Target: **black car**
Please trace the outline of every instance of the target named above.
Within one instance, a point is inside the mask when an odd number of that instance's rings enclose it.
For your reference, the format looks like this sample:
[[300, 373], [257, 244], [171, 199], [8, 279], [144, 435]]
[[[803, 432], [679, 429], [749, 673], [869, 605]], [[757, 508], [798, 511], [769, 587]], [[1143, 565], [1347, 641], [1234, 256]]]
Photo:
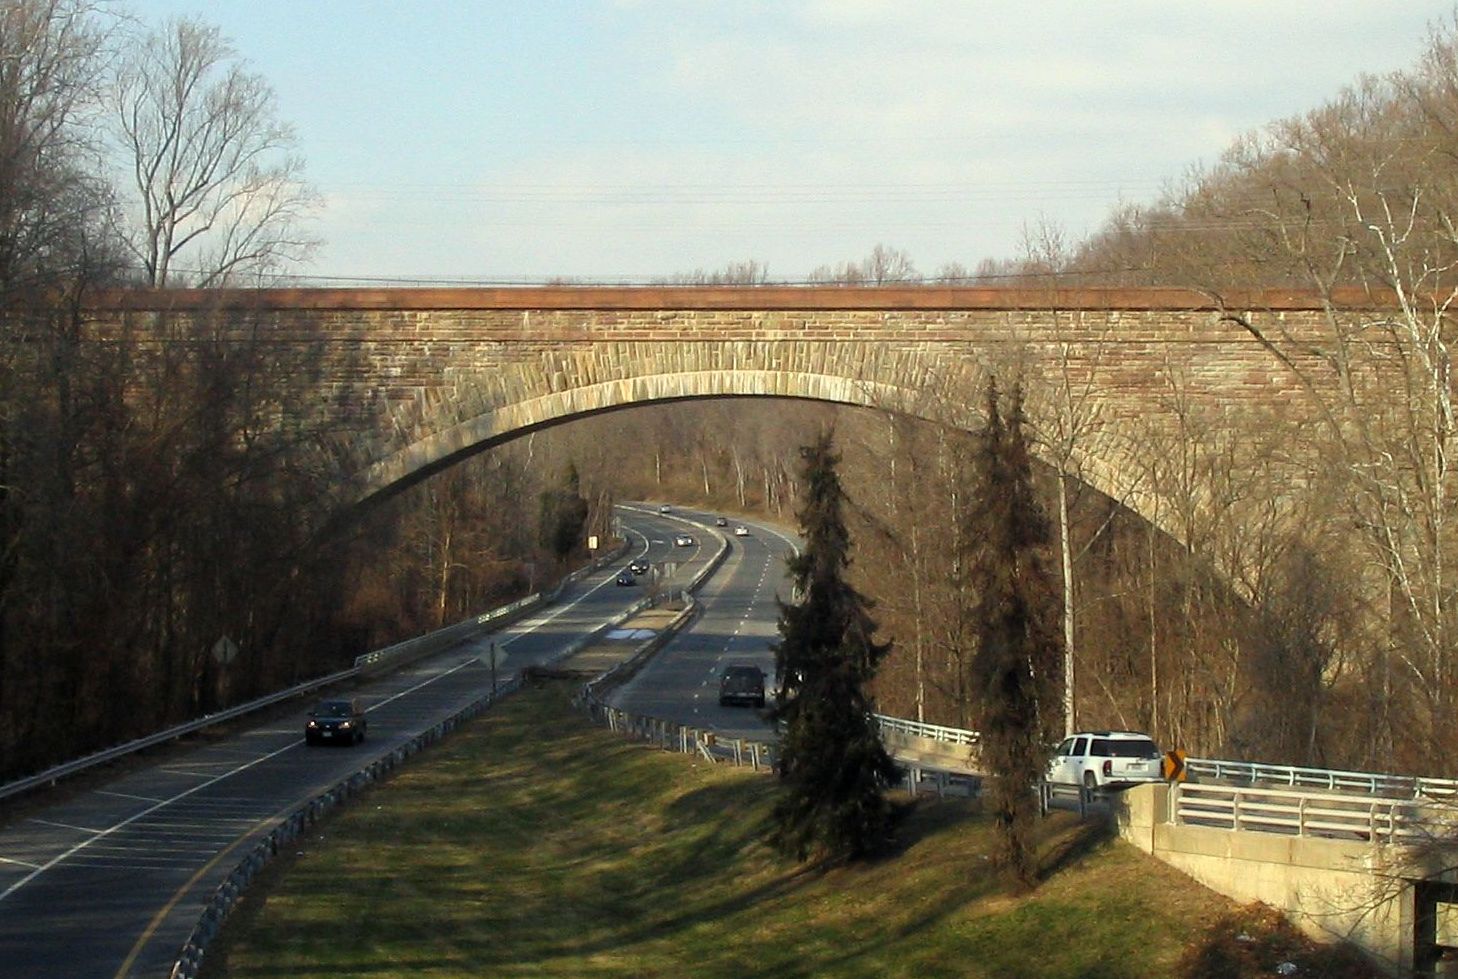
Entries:
[[765, 674], [759, 667], [751, 665], [731, 665], [725, 669], [721, 675], [719, 701], [721, 706], [746, 703], [761, 708], [765, 706]]
[[306, 742], [310, 745], [333, 743], [355, 744], [365, 740], [367, 728], [367, 719], [359, 701], [355, 699], [333, 699], [320, 701], [309, 713], [305, 729]]
[[618, 574], [616, 578], [616, 584], [619, 586], [631, 586], [637, 583], [635, 575], [632, 570], [625, 569]]

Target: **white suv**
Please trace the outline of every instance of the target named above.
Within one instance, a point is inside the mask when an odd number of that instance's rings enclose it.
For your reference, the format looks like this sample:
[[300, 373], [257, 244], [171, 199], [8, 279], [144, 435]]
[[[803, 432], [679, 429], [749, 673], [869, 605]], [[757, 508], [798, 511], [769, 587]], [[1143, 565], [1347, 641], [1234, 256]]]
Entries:
[[1047, 782], [1080, 785], [1088, 789], [1109, 787], [1122, 788], [1136, 783], [1162, 781], [1162, 752], [1148, 735], [1134, 732], [1096, 731], [1073, 734], [1062, 742], [1049, 766]]

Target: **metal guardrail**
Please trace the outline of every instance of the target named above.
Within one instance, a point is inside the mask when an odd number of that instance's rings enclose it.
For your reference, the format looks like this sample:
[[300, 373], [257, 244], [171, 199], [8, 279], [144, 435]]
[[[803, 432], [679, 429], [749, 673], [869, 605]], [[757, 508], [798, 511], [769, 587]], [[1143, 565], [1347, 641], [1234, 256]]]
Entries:
[[[727, 761], [739, 766], [747, 765], [758, 771], [774, 771], [776, 744], [752, 739], [723, 739], [714, 731], [651, 716], [633, 714], [605, 703], [605, 691], [624, 682], [697, 613], [693, 604], [658, 634], [641, 644], [627, 659], [585, 684], [576, 702], [595, 720], [606, 725], [611, 731], [651, 743], [665, 750], [698, 755], [710, 761]], [[883, 729], [971, 746], [976, 744], [976, 733], [876, 715]], [[927, 780], [939, 796], [943, 796], [956, 784], [966, 786], [975, 781], [958, 772], [949, 772], [923, 760], [905, 764], [907, 784], [914, 787]], [[729, 550], [726, 543], [689, 585], [687, 591], [694, 591], [723, 561]]]
[[[296, 808], [259, 841], [215, 890], [178, 955], [169, 979], [196, 979], [208, 944], [214, 939], [245, 888], [270, 859], [335, 807], [342, 804], [426, 747], [434, 743], [502, 697], [519, 690], [522, 681], [519, 674], [442, 721]], [[475, 630], [488, 623], [500, 624], [505, 615], [527, 608], [543, 597], [539, 594], [429, 635], [388, 648], [396, 652], [371, 662], [396, 666], [421, 656], [425, 642], [442, 633], [454, 633], [456, 640], [465, 636], [460, 630], [469, 624]], [[568, 577], [546, 598], [555, 598], [565, 584], [618, 559], [621, 548]], [[694, 588], [721, 563], [728, 550], [726, 543], [693, 582]], [[569, 645], [556, 659], [567, 659], [596, 637], [597, 632]], [[619, 623], [642, 609], [650, 601], [645, 599], [618, 618]]]
[[643, 715], [636, 715], [607, 705], [596, 699], [586, 703], [589, 716], [612, 731], [652, 743], [665, 750], [701, 756], [711, 761], [729, 761], [737, 766], [748, 765], [758, 771], [772, 771], [774, 764], [773, 744], [747, 739], [722, 739], [712, 730]]
[[[577, 701], [595, 721], [606, 724], [610, 730], [656, 744], [664, 749], [702, 756], [711, 761], [728, 760], [738, 765], [748, 764], [756, 770], [773, 770], [773, 746], [768, 743], [745, 739], [720, 739], [714, 730], [695, 727], [645, 715], [637, 715], [609, 705], [604, 699], [606, 691], [625, 681], [697, 614], [697, 604], [692, 595], [720, 566], [730, 552], [727, 540], [721, 537], [719, 549], [683, 589], [690, 595], [689, 604], [670, 624], [639, 645], [627, 659], [584, 684]], [[635, 606], [635, 612], [648, 604], [643, 602]]]
[[547, 594], [537, 592], [509, 604], [433, 632], [361, 655], [355, 659], [355, 669], [362, 673], [369, 674], [404, 665], [447, 648], [481, 631], [484, 627], [502, 624], [513, 615], [540, 605], [559, 594], [563, 586], [559, 585], [557, 589]]
[[308, 680], [294, 686], [218, 712], [54, 766], [41, 772], [0, 785], [0, 801], [55, 783], [63, 779], [132, 754], [243, 716], [333, 684], [403, 665], [446, 648], [489, 626], [500, 626], [512, 617], [556, 597], [566, 585], [618, 558], [620, 549], [567, 576], [550, 592], [539, 592], [442, 629], [356, 657], [352, 668]]
[[979, 744], [980, 736], [977, 732], [897, 718], [877, 713], [874, 717], [882, 730], [953, 744], [972, 746]]
[[1458, 780], [1288, 766], [1193, 758], [1185, 760], [1188, 772], [1202, 777], [1256, 784], [1322, 789], [1329, 791], [1357, 791], [1370, 795], [1398, 795], [1414, 798], [1450, 799], [1458, 795]]
[[1322, 793], [1301, 790], [1192, 783], [1175, 783], [1169, 795], [1170, 821], [1186, 825], [1205, 826], [1235, 831], [1246, 831], [1369, 842], [1415, 844], [1433, 840], [1440, 829], [1454, 822], [1454, 812], [1411, 799], [1365, 798], [1348, 794]]
[[[1367, 795], [1383, 795], [1458, 801], [1458, 780], [1429, 777], [1411, 776], [1200, 758], [1186, 758], [1184, 767], [1191, 775], [1256, 785], [1279, 785], [1339, 792], [1360, 792]], [[974, 731], [928, 724], [877, 714], [876, 718], [883, 730], [909, 734], [937, 741], [975, 746], [980, 736]]]
[[64, 778], [217, 724], [241, 717], [252, 712], [354, 676], [358, 668], [353, 668], [313, 679], [255, 700], [63, 763], [36, 774], [0, 785], [0, 801], [56, 782]]
[[489, 692], [440, 722], [295, 808], [256, 843], [214, 892], [177, 956], [169, 979], [196, 979], [208, 945], [216, 937], [228, 915], [259, 871], [275, 856], [333, 810], [383, 778], [419, 752], [440, 740], [464, 722], [478, 715], [497, 699], [520, 689], [520, 677], [512, 677], [493, 694]]

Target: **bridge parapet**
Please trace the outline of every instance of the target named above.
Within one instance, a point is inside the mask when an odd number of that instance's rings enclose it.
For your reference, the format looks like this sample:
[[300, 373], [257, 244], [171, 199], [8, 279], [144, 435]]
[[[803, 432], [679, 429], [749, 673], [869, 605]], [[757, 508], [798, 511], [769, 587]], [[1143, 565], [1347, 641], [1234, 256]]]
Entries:
[[1292, 341], [1287, 359], [1315, 378], [1331, 370], [1321, 351], [1328, 317], [1318, 298], [1289, 292], [1251, 293], [1221, 302], [1180, 290], [1075, 290], [773, 288], [659, 289], [560, 288], [457, 290], [292, 290], [112, 293], [97, 300], [91, 326], [100, 334], [137, 324], [169, 334], [206, 333], [234, 345], [263, 345], [297, 391], [280, 413], [329, 418], [359, 499], [390, 494], [474, 452], [540, 427], [637, 404], [718, 397], [805, 398], [902, 413], [961, 428], [977, 425], [986, 377], [1023, 379], [1029, 417], [1046, 459], [1076, 414], [1080, 431], [1064, 463], [1088, 483], [1183, 539], [1169, 515], [1177, 510], [1148, 479], [1152, 455], [1200, 432], [1222, 432], [1237, 454], [1280, 441], [1290, 485], [1300, 481], [1302, 439], [1288, 437], [1316, 417], [1316, 407], [1291, 369], [1225, 312], [1229, 309]]
[[[1205, 825], [1200, 825], [1199, 804], [1181, 800], [1182, 789], [1162, 782], [1131, 787], [1115, 800], [1115, 816], [1121, 837], [1216, 891], [1242, 902], [1261, 901], [1283, 911], [1304, 930], [1320, 940], [1346, 940], [1361, 948], [1395, 975], [1406, 975], [1433, 956], [1433, 935], [1422, 936], [1422, 922], [1431, 920], [1431, 899], [1424, 896], [1434, 881], [1454, 891], [1458, 861], [1458, 845], [1443, 842], [1454, 813], [1449, 807], [1422, 804], [1410, 799], [1376, 800], [1354, 796], [1203, 786]], [[1260, 823], [1241, 828], [1238, 799], [1221, 808], [1209, 795], [1211, 791], [1264, 797], [1249, 813]], [[1307, 827], [1326, 835], [1309, 835]], [[1283, 803], [1273, 796], [1290, 796]]]

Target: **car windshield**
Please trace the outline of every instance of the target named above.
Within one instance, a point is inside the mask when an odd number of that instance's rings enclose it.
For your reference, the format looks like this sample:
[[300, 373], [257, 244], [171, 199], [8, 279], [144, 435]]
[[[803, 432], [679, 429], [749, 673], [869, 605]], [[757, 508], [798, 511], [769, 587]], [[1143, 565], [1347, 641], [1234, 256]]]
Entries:
[[1157, 747], [1151, 740], [1111, 740], [1097, 739], [1091, 752], [1094, 756], [1149, 759], [1161, 757]]
[[317, 716], [326, 717], [348, 717], [352, 714], [351, 705], [347, 702], [324, 702], [317, 707], [315, 712]]

